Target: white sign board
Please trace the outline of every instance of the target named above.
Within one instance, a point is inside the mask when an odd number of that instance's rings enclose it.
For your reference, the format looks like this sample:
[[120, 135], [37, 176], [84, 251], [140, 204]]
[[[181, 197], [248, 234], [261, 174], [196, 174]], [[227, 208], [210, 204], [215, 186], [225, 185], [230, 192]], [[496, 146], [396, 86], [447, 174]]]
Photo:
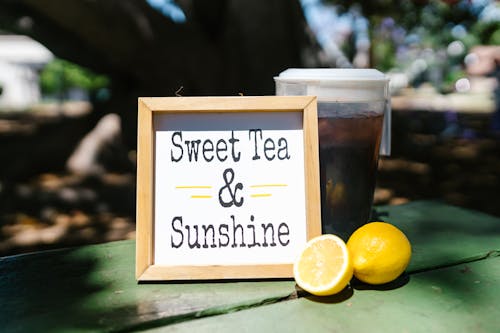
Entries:
[[[309, 210], [319, 210], [317, 146], [317, 130], [314, 97], [276, 97], [233, 98], [170, 98], [156, 99], [158, 110], [151, 118], [151, 147], [141, 144], [141, 133], [139, 133], [139, 149], [146, 149], [152, 152], [152, 180], [151, 213], [146, 215], [151, 219], [151, 254], [148, 259], [150, 271], [162, 274], [149, 277], [140, 275], [143, 279], [205, 279], [228, 278], [291, 277], [291, 265], [309, 238], [320, 233], [319, 213]], [[287, 100], [288, 109], [272, 109], [278, 100]], [[138, 202], [138, 236], [142, 231], [140, 206]], [[138, 172], [138, 201], [141, 182]], [[149, 98], [150, 110], [155, 107]], [[310, 221], [311, 216], [315, 216], [316, 221]], [[293, 101], [296, 108], [289, 108]]]

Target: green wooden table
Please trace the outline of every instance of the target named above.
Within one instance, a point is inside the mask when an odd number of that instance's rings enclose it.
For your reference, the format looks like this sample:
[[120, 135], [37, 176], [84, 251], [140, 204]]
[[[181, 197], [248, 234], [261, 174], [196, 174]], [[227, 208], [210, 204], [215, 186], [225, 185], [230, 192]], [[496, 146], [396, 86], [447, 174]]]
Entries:
[[293, 281], [243, 281], [196, 283], [172, 283], [138, 284], [134, 277], [135, 242], [125, 241], [0, 258], [0, 332], [117, 331], [234, 332], [500, 332], [500, 219], [495, 217], [434, 202], [414, 202], [406, 205], [376, 208], [379, 217], [396, 225], [406, 233], [413, 246], [413, 256], [406, 275], [389, 285], [374, 287], [357, 283], [335, 296], [320, 298], [297, 292]]

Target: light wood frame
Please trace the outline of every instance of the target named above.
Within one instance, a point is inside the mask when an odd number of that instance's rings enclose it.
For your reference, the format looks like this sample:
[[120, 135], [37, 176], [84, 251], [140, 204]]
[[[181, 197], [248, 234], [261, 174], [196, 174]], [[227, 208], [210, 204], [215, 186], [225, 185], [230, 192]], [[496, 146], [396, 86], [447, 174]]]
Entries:
[[316, 97], [306, 96], [263, 96], [261, 97], [147, 97], [138, 99], [137, 187], [136, 226], [136, 279], [140, 281], [183, 280], [265, 278], [288, 278], [293, 277], [293, 264], [261, 265], [243, 265], [181, 266], [162, 266], [154, 264], [154, 179], [155, 175], [154, 164], [154, 138], [153, 119], [155, 114], [168, 113], [221, 113], [244, 112], [299, 112], [303, 114], [304, 162], [306, 198], [306, 236], [308, 240], [321, 234], [319, 171], [319, 157]]

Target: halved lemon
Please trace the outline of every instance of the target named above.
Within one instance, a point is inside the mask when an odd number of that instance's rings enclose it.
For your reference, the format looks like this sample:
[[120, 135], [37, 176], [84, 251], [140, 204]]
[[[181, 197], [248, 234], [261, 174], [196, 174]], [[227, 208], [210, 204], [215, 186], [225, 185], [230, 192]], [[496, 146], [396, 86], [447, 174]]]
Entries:
[[353, 268], [350, 256], [345, 243], [342, 239], [334, 235], [326, 234], [314, 238], [307, 242], [306, 246], [298, 257], [293, 266], [295, 281], [301, 288], [314, 295], [323, 296], [331, 295], [340, 292], [347, 286], [353, 275]]

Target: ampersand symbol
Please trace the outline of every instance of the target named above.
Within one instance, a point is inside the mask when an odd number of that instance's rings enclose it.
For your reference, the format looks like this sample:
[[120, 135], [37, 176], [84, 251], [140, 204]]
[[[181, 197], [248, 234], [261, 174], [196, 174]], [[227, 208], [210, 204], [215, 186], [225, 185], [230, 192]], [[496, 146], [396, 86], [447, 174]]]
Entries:
[[[237, 191], [243, 189], [242, 183], [236, 183], [234, 189], [234, 193], [232, 190], [231, 185], [234, 179], [234, 172], [232, 168], [227, 168], [223, 173], [223, 177], [225, 184], [219, 191], [219, 200], [220, 204], [224, 207], [230, 207], [234, 204], [237, 208], [238, 207], [242, 206], [244, 199], [242, 196], [239, 201], [236, 198]], [[225, 189], [226, 189], [231, 199], [227, 202], [222, 198]]]

